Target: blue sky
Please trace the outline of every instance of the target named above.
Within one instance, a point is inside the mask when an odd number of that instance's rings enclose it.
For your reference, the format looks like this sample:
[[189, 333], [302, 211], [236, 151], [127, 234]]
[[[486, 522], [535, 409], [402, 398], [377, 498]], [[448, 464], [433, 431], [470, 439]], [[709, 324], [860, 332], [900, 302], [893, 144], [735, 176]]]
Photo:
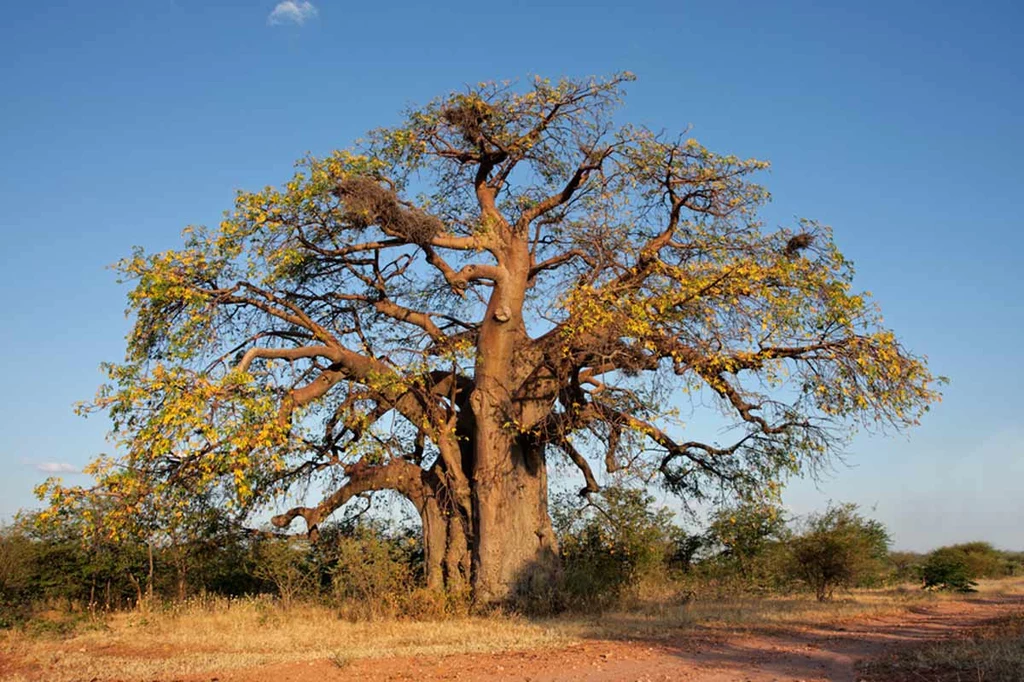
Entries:
[[842, 250], [857, 263], [858, 285], [873, 292], [899, 336], [952, 380], [944, 401], [910, 437], [857, 437], [842, 465], [825, 481], [793, 483], [785, 498], [795, 513], [821, 507], [828, 499], [859, 502], [890, 526], [899, 546], [918, 549], [978, 537], [1023, 550], [1024, 432], [1017, 393], [1024, 384], [1019, 348], [1024, 331], [1020, 266], [1024, 87], [1024, 10], [1019, 3], [847, 3], [747, 2], [521, 3], [291, 3], [203, 0], [7, 4], [0, 22], [0, 266], [0, 287], [6, 311], [0, 327], [0, 465], [0, 519], [32, 503], [31, 487], [46, 475], [39, 468], [78, 467], [104, 448], [104, 419], [74, 417], [72, 403], [91, 397], [101, 379], [97, 364], [122, 357], [124, 292], [106, 266], [140, 243], [150, 250], [174, 247], [185, 224], [216, 223], [235, 191], [285, 180], [295, 158], [345, 146], [370, 128], [396, 122], [401, 108], [479, 80], [634, 71], [641, 79], [632, 85], [622, 118], [669, 130], [693, 126], [693, 135], [715, 151], [771, 159], [774, 168], [763, 180], [776, 196], [764, 217], [773, 226], [804, 215], [832, 225]]

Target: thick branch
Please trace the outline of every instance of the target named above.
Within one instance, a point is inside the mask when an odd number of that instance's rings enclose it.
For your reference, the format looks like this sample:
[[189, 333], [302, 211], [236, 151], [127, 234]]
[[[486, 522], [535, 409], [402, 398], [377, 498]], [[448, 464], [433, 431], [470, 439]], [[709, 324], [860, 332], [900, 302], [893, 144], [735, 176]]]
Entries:
[[471, 282], [487, 280], [496, 282], [504, 277], [505, 270], [501, 266], [484, 264], [469, 264], [456, 271], [431, 247], [424, 244], [423, 248], [427, 261], [437, 269], [456, 293], [463, 293]]
[[336, 362], [340, 361], [340, 355], [337, 348], [326, 346], [309, 346], [283, 349], [254, 347], [246, 351], [236, 367], [236, 371], [247, 372], [253, 360], [258, 358], [263, 359], [282, 359], [290, 361], [309, 358], [324, 357]]
[[530, 270], [528, 279], [532, 280], [541, 272], [557, 268], [566, 263], [578, 258], [591, 267], [595, 267], [596, 263], [590, 256], [580, 249], [573, 249], [569, 251], [549, 258], [533, 266]]
[[595, 478], [589, 464], [583, 456], [565, 436], [560, 434], [556, 441], [556, 445], [565, 452], [570, 459], [577, 467], [581, 472], [585, 481], [585, 487], [580, 490], [581, 496], [594, 492], [600, 492], [600, 487]]
[[433, 321], [428, 313], [411, 309], [396, 303], [387, 298], [373, 302], [374, 308], [380, 313], [393, 319], [419, 327], [427, 333], [435, 343], [443, 343], [447, 337]]
[[349, 479], [342, 487], [315, 507], [295, 507], [282, 514], [274, 516], [271, 521], [276, 528], [287, 528], [296, 517], [302, 516], [305, 521], [309, 532], [314, 533], [316, 528], [323, 520], [353, 497], [366, 492], [384, 490], [394, 490], [406, 497], [420, 510], [427, 496], [428, 490], [424, 477], [424, 470], [418, 466], [404, 460], [394, 460], [382, 465], [370, 465], [361, 460], [355, 464], [345, 467], [345, 472]]

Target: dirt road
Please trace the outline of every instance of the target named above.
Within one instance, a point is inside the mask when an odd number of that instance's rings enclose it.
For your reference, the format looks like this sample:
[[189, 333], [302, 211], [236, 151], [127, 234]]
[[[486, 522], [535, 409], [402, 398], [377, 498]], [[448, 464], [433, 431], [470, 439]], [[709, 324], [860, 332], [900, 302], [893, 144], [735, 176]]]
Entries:
[[784, 627], [725, 633], [721, 629], [691, 628], [684, 634], [650, 640], [590, 641], [564, 649], [493, 654], [359, 660], [349, 663], [343, 660], [325, 660], [186, 678], [187, 682], [332, 682], [345, 680], [434, 682], [439, 680], [519, 682], [560, 682], [591, 680], [598, 682], [644, 682], [689, 680], [701, 682], [808, 682], [826, 680], [837, 682], [858, 682], [858, 664], [884, 653], [887, 648], [940, 639], [1023, 606], [1019, 599], [981, 598], [967, 601], [941, 603], [915, 608], [899, 616], [862, 618], [831, 627], [787, 623]]

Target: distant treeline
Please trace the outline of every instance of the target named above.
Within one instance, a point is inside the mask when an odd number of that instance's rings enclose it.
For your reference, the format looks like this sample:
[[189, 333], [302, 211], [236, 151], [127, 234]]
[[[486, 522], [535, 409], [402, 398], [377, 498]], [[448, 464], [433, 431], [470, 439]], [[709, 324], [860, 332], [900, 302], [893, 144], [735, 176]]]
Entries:
[[[835, 505], [804, 518], [787, 518], [778, 505], [749, 503], [719, 509], [700, 533], [686, 531], [644, 491], [614, 487], [583, 501], [570, 496], [555, 499], [553, 514], [563, 556], [563, 572], [558, 585], [532, 586], [518, 595], [517, 608], [534, 611], [597, 610], [653, 595], [680, 600], [709, 598], [741, 592], [766, 594], [810, 591], [823, 601], [846, 589], [916, 583], [929, 588], [970, 590], [976, 579], [1024, 575], [1024, 552], [1004, 552], [983, 541], [944, 547], [927, 554], [891, 551], [889, 534], [881, 523], [867, 517], [854, 505]], [[270, 594], [285, 606], [303, 600], [335, 605], [345, 617], [357, 618], [382, 615], [436, 617], [468, 609], [467, 596], [432, 592], [423, 587], [423, 554], [418, 529], [361, 515], [323, 526], [318, 541], [240, 529], [217, 512], [208, 512], [184, 534], [153, 532], [148, 540], [87, 536], [75, 518], [41, 519], [28, 513], [0, 531], [0, 628], [15, 625], [40, 610], [57, 608], [86, 613], [129, 609], [156, 602], [172, 602], [203, 594], [229, 596]]]

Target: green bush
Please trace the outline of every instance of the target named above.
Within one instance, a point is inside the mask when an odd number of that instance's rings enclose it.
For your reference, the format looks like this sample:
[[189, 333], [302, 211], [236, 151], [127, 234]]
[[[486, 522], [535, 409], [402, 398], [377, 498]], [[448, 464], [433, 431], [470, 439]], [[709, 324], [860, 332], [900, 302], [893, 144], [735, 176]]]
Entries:
[[869, 586], [880, 581], [883, 574], [890, 540], [884, 525], [859, 514], [855, 504], [830, 506], [823, 513], [810, 515], [805, 522], [804, 530], [790, 541], [791, 560], [794, 573], [813, 589], [819, 601], [830, 600], [837, 587]]
[[954, 591], [963, 593], [972, 592], [976, 586], [974, 568], [970, 562], [967, 554], [961, 548], [955, 546], [939, 548], [930, 553], [921, 568], [921, 576], [925, 589], [933, 588]]
[[12, 604], [29, 600], [34, 595], [35, 579], [36, 547], [24, 533], [12, 528], [0, 528], [0, 604]]
[[619, 600], [627, 590], [638, 587], [644, 579], [666, 578], [668, 561], [679, 548], [679, 531], [672, 523], [672, 514], [668, 509], [653, 509], [654, 498], [643, 490], [620, 487], [611, 487], [590, 498], [582, 507], [575, 506], [565, 497], [556, 506], [554, 518], [562, 552], [563, 568], [561, 595], [570, 608], [606, 608]]
[[1009, 573], [1006, 558], [1003, 553], [996, 549], [989, 542], [975, 541], [951, 546], [950, 549], [960, 553], [963, 557], [972, 578], [996, 578], [1003, 577]]
[[757, 501], [750, 501], [721, 508], [712, 514], [702, 542], [702, 557], [695, 567], [695, 574], [703, 585], [703, 589], [719, 596], [743, 592], [761, 593], [785, 589], [787, 581], [784, 544], [789, 535], [783, 510], [776, 504]]

